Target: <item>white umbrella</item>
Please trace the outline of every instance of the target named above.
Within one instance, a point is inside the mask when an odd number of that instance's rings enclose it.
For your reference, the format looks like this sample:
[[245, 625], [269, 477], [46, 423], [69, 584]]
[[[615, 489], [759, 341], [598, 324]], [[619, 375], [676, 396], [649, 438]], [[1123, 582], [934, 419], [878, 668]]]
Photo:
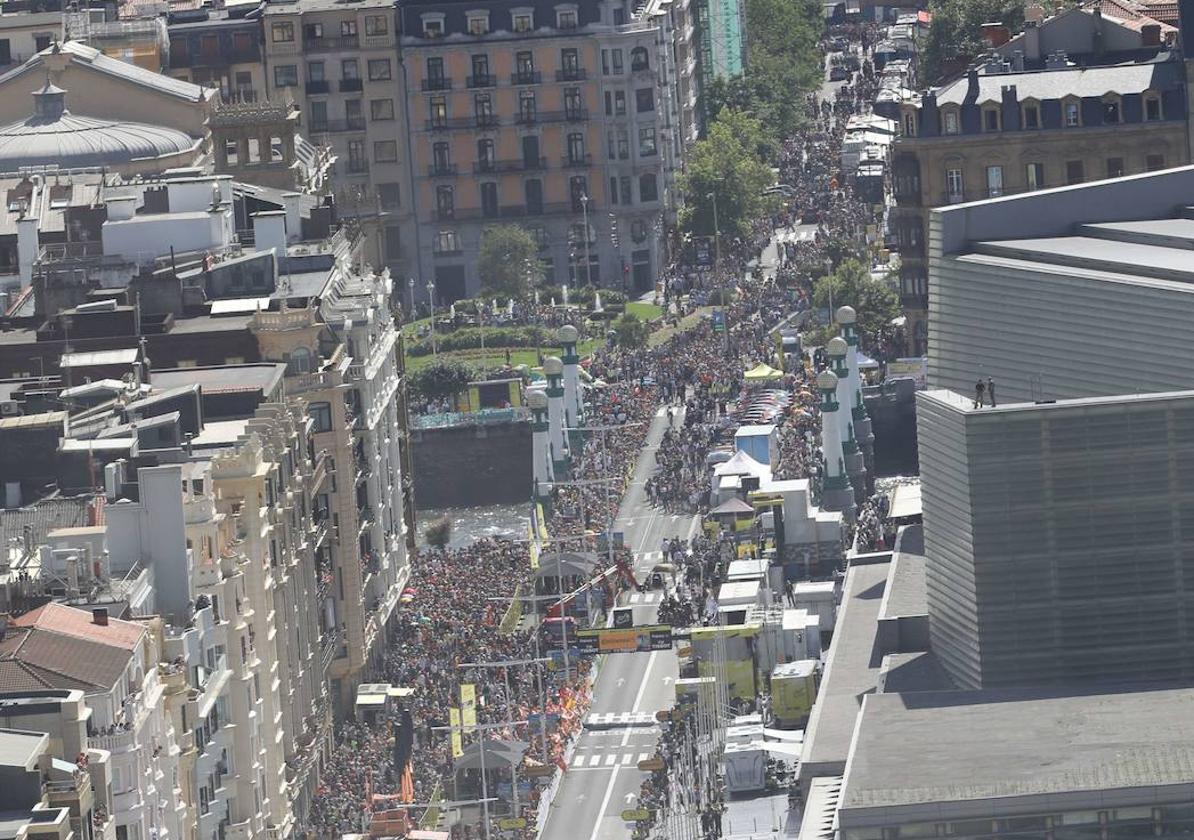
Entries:
[[565, 283], [562, 287], [563, 300], [564, 306], [568, 306], [569, 296], [568, 287]]
[[603, 309], [599, 292], [595, 292], [594, 299], [594, 312], [602, 312]]

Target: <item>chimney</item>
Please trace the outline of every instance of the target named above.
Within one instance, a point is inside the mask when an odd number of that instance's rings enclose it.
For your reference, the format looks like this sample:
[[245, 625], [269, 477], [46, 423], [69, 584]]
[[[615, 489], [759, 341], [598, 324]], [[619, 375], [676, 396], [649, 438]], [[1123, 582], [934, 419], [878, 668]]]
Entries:
[[1040, 29], [1037, 23], [1026, 21], [1024, 32], [1024, 45], [1025, 59], [1030, 62], [1038, 62], [1041, 58], [1041, 52]]
[[285, 226], [287, 241], [292, 242], [302, 240], [301, 212], [303, 195], [296, 192], [283, 193], [282, 200], [285, 213]]
[[255, 248], [260, 251], [274, 249], [276, 258], [282, 259], [286, 257], [286, 222], [287, 212], [283, 210], [257, 212], [252, 214]]
[[966, 100], [970, 103], [976, 102], [979, 94], [979, 75], [977, 69], [971, 68], [967, 73], [967, 93]]
[[1156, 23], [1144, 24], [1141, 28], [1141, 32], [1142, 46], [1161, 46], [1161, 29], [1160, 24]]
[[998, 22], [983, 23], [981, 29], [981, 37], [988, 48], [994, 49], [1004, 45], [1010, 40], [1010, 33], [1008, 27], [1002, 23]]
[[107, 607], [97, 607], [92, 610], [92, 623], [97, 626], [108, 626], [109, 622], [109, 615]]
[[135, 196], [111, 196], [104, 202], [107, 210], [107, 220], [112, 222], [121, 221], [132, 219], [135, 215], [137, 199]]
[[1012, 63], [1012, 70], [1016, 72], [1021, 72], [1025, 71], [1024, 54], [1023, 50], [1016, 50], [1013, 52]]

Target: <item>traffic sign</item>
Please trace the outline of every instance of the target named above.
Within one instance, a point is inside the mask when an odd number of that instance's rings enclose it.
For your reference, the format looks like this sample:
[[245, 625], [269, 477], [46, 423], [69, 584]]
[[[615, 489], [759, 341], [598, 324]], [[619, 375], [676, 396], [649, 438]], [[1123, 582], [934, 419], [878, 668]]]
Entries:
[[660, 757], [656, 755], [644, 760], [638, 762], [637, 766], [640, 771], [650, 772], [663, 770], [665, 766], [664, 760]]
[[641, 808], [639, 809], [630, 809], [624, 810], [621, 814], [622, 820], [626, 822], [634, 822], [646, 820], [650, 818], [651, 814], [650, 810]]
[[515, 818], [504, 818], [498, 821], [498, 826], [500, 830], [513, 830], [524, 829], [526, 826], [526, 818], [517, 817]]

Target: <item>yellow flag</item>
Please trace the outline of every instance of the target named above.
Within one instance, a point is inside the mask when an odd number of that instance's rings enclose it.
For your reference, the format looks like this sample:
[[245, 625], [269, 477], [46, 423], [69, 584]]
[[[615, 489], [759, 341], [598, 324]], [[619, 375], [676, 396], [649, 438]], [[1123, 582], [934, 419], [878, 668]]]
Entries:
[[459, 709], [455, 708], [449, 708], [449, 721], [451, 729], [451, 748], [453, 758], [460, 758], [463, 754], [461, 723], [461, 713]]
[[461, 716], [461, 723], [467, 729], [477, 726], [476, 711], [476, 693], [474, 684], [460, 684]]

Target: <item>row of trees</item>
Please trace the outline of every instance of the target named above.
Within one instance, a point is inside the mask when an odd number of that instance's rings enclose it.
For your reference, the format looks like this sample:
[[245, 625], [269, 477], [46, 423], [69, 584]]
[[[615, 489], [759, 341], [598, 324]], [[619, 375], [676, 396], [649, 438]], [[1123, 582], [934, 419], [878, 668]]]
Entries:
[[749, 68], [744, 75], [715, 80], [704, 93], [706, 113], [712, 115], [704, 136], [687, 154], [686, 171], [680, 183], [686, 198], [680, 222], [689, 233], [709, 237], [717, 231], [728, 236], [746, 236], [752, 221], [768, 212], [774, 199], [761, 193], [775, 181], [772, 167], [780, 142], [800, 130], [805, 120], [805, 96], [822, 82], [823, 68], [818, 42], [824, 25], [823, 8], [819, 0], [745, 0], [745, 25]]

